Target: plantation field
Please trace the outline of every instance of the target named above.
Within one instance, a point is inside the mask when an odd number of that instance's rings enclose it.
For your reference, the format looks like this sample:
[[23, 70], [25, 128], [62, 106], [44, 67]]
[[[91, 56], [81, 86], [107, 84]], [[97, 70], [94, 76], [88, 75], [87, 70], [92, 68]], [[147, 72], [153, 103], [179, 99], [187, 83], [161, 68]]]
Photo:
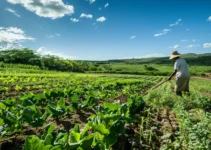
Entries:
[[209, 79], [197, 78], [192, 77], [190, 83], [190, 88], [191, 96], [177, 97], [173, 91], [175, 81], [173, 80], [163, 84], [159, 87], [155, 89], [150, 89], [167, 78], [163, 76], [151, 76], [129, 75], [107, 74], [88, 74], [70, 73], [51, 71], [44, 71], [32, 66], [21, 65], [17, 67], [11, 66], [1, 67], [0, 82], [0, 149], [4, 150], [17, 150], [21, 149], [28, 150], [39, 150], [43, 149], [48, 150], [103, 150], [110, 149], [114, 150], [147, 149], [201, 149], [211, 149], [211, 82]]
[[[135, 64], [117, 63], [113, 63], [105, 64], [101, 65], [104, 66], [106, 68], [111, 68], [112, 71], [116, 71], [131, 72], [139, 72], [143, 74], [151, 74], [148, 72], [153, 71], [154, 71], [154, 75], [158, 75], [160, 74], [167, 75], [171, 74], [173, 70], [173, 66], [171, 61], [169, 61], [169, 65], [165, 64], [155, 64], [151, 63], [147, 64]], [[194, 65], [189, 65], [189, 70], [192, 74], [197, 75], [203, 75], [203, 73], [210, 72], [210, 66]], [[147, 68], [146, 67], [146, 66], [151, 67], [156, 70], [151, 70]]]

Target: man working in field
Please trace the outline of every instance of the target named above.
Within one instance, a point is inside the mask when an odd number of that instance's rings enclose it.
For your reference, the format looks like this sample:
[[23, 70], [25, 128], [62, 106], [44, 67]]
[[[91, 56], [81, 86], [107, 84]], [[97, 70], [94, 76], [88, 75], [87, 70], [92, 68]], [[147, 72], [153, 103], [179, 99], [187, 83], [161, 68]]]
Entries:
[[170, 77], [169, 76], [168, 80], [171, 80], [173, 76], [177, 75], [176, 76], [176, 80], [175, 91], [177, 95], [182, 96], [182, 91], [188, 92], [187, 93], [189, 96], [190, 94], [189, 89], [189, 85], [190, 73], [189, 73], [186, 61], [182, 58], [180, 58], [180, 54], [176, 51], [173, 51], [171, 57], [168, 59], [173, 59], [174, 61], [174, 71]]

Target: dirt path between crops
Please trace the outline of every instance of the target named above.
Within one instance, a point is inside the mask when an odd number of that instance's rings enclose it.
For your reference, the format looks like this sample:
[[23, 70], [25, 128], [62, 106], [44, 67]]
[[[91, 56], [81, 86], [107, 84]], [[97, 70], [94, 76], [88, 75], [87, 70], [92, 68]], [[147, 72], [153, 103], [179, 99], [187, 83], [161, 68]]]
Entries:
[[211, 73], [205, 73], [206, 76], [211, 78]]
[[[164, 145], [175, 142], [176, 136], [175, 134], [179, 129], [175, 113], [171, 111], [168, 109], [159, 109], [153, 110], [151, 111], [151, 115], [149, 115], [147, 111], [149, 108], [152, 109], [154, 108], [150, 106], [146, 106], [145, 110], [136, 115], [136, 123], [134, 124], [130, 124], [126, 125], [126, 135], [123, 135], [119, 136], [118, 142], [112, 147], [112, 150], [125, 150], [132, 149], [139, 150], [137, 149], [150, 150], [158, 150]], [[143, 124], [143, 126], [141, 125], [142, 120], [146, 120]], [[151, 132], [151, 136], [145, 137], [150, 134]], [[140, 130], [143, 129], [142, 131]]]
[[211, 97], [211, 93], [203, 91], [201, 91], [201, 94], [205, 96]]

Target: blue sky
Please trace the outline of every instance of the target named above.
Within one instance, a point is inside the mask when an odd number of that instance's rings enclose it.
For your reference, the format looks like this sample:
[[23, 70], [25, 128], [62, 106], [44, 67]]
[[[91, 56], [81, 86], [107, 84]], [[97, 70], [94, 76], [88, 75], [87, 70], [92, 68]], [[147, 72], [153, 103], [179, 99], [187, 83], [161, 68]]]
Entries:
[[41, 54], [51, 54], [60, 56], [66, 58], [88, 60], [102, 60], [128, 58], [137, 58], [155, 56], [169, 56], [173, 50], [177, 50], [181, 53], [204, 53], [211, 52], [211, 1], [209, 0], [118, 0], [28, 0], [0, 0], [0, 49], [6, 49], [27, 47], [31, 49], [36, 50]]

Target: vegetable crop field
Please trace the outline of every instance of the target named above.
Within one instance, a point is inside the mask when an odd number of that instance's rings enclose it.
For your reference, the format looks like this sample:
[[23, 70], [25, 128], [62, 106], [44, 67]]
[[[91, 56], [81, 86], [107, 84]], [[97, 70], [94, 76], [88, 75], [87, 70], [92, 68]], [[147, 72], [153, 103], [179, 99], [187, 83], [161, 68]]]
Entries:
[[158, 83], [166, 79], [166, 77], [160, 76], [151, 76], [107, 74], [88, 74], [70, 73], [51, 71], [44, 71], [36, 67], [24, 65], [9, 65], [6, 67], [0, 67], [0, 80], [0, 149], [5, 150], [111, 150], [165, 150], [169, 149], [180, 150], [200, 150], [211, 149], [211, 80], [209, 79], [192, 77], [190, 83], [190, 96], [177, 97], [173, 91], [175, 82], [174, 80], [163, 84], [155, 89], [151, 89]]

